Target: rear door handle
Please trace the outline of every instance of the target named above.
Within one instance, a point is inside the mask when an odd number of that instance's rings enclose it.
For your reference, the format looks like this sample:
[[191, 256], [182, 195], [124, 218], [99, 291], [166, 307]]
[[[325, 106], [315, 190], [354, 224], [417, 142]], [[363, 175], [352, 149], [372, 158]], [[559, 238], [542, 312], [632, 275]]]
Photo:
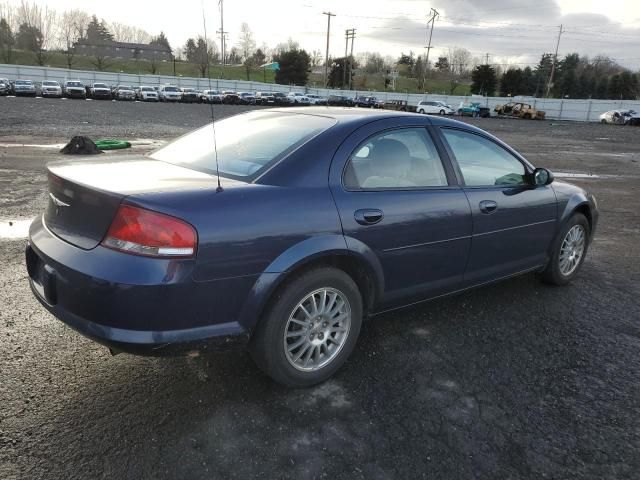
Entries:
[[383, 212], [378, 209], [361, 209], [354, 212], [354, 217], [357, 223], [364, 225], [371, 225], [375, 224], [379, 222], [383, 219]]
[[479, 205], [480, 211], [485, 214], [491, 214], [495, 212], [497, 210], [498, 206], [497, 202], [490, 200], [484, 200], [479, 203]]

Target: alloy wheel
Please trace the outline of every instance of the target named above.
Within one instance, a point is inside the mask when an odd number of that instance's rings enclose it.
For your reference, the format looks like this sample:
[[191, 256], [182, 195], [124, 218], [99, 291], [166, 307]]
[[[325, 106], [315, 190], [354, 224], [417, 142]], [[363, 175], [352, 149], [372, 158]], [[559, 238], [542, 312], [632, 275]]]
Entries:
[[336, 358], [346, 343], [351, 325], [351, 308], [345, 294], [333, 288], [325, 287], [314, 291], [302, 299], [294, 308], [290, 315], [284, 330], [283, 344], [287, 360], [296, 369], [307, 372], [316, 371], [326, 366]]
[[567, 276], [571, 275], [576, 269], [580, 262], [584, 254], [586, 236], [584, 227], [582, 225], [576, 224], [568, 231], [563, 240], [560, 251], [559, 260], [559, 268], [562, 275]]

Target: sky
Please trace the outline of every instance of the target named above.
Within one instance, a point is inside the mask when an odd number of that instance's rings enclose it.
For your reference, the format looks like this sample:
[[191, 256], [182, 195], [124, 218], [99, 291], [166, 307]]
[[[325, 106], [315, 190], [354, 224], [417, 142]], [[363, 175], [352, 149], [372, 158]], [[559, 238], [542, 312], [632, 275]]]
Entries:
[[[439, 12], [433, 32], [431, 59], [453, 47], [462, 47], [470, 50], [473, 56], [484, 58], [489, 53], [489, 62], [494, 64], [524, 66], [537, 63], [542, 52], [554, 52], [560, 24], [565, 32], [561, 38], [559, 55], [575, 52], [591, 56], [605, 53], [622, 65], [636, 70], [640, 69], [640, 0], [341, 0], [268, 0], [226, 0], [224, 4], [224, 29], [229, 32], [228, 47], [236, 45], [241, 23], [246, 22], [252, 30], [258, 46], [265, 44], [271, 47], [292, 38], [308, 51], [318, 50], [324, 55], [326, 46], [327, 18], [323, 13], [329, 11], [335, 14], [331, 19], [330, 56], [344, 56], [346, 28], [356, 28], [354, 52], [375, 52], [396, 57], [402, 52], [424, 53], [427, 40], [427, 16], [431, 7]], [[47, 5], [60, 11], [76, 8], [85, 10], [109, 21], [133, 24], [154, 34], [164, 31], [172, 46], [181, 46], [189, 38], [203, 33], [202, 13], [204, 8], [209, 38], [221, 27], [218, 0], [181, 0], [177, 3], [150, 1], [110, 0], [106, 2], [89, 2], [85, 0], [37, 0], [38, 4]]]

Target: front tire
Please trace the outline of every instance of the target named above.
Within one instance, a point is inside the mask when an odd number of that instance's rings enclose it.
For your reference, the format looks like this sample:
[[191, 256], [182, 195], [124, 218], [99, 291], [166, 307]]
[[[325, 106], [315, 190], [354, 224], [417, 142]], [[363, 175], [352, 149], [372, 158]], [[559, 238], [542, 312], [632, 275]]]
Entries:
[[276, 292], [275, 299], [260, 322], [251, 340], [250, 352], [257, 366], [276, 381], [287, 386], [300, 388], [314, 385], [330, 378], [344, 363], [354, 349], [362, 324], [362, 300], [360, 292], [352, 278], [343, 271], [332, 267], [322, 267], [305, 272], [287, 283]]
[[546, 283], [556, 285], [565, 285], [572, 281], [578, 273], [583, 263], [588, 249], [590, 234], [590, 227], [587, 219], [582, 213], [575, 213], [565, 224], [561, 229], [553, 242], [549, 263], [540, 275], [541, 279]]
[[446, 112], [444, 111], [446, 110], [440, 110], [439, 113], [441, 116], [444, 116]]

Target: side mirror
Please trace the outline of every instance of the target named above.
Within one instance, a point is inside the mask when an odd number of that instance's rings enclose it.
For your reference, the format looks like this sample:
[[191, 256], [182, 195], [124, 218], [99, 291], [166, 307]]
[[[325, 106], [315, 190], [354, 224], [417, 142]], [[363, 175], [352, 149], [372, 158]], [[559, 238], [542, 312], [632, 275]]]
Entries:
[[554, 180], [554, 176], [550, 171], [545, 168], [536, 168], [532, 174], [534, 186], [543, 186], [551, 184]]

